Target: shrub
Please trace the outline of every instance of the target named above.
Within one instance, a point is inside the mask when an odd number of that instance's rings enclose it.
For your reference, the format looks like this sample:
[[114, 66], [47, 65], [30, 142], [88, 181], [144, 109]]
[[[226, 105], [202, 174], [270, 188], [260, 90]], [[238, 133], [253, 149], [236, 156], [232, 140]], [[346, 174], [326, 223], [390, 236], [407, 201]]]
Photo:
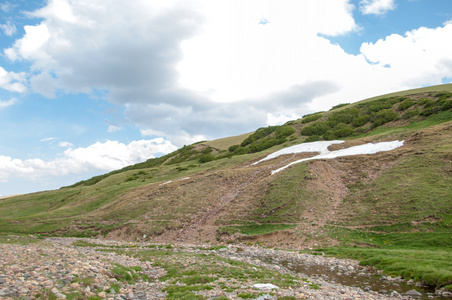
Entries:
[[330, 110], [330, 111], [336, 109], [349, 105], [349, 103], [342, 103], [344, 104], [339, 104], [335, 106], [333, 106]]
[[388, 98], [384, 98], [371, 102], [367, 107], [369, 112], [378, 112], [382, 110], [391, 108], [393, 105], [392, 100]]
[[237, 150], [239, 147], [240, 149], [240, 145], [232, 145], [234, 146], [230, 146], [228, 149], [229, 152], [233, 152]]
[[203, 149], [201, 153], [206, 154], [207, 154], [213, 151], [212, 147], [208, 146], [210, 147], [206, 147], [204, 150]]
[[328, 123], [330, 127], [333, 127], [340, 123], [351, 124], [355, 118], [356, 118], [360, 115], [360, 111], [356, 108], [349, 108], [334, 113], [328, 117]]
[[447, 100], [443, 101], [441, 106], [441, 110], [445, 111], [451, 109], [452, 107], [452, 100], [448, 99], [450, 100]]
[[360, 127], [368, 123], [370, 119], [370, 116], [368, 115], [361, 115], [353, 119], [352, 124], [355, 127]]
[[318, 136], [322, 135], [330, 129], [331, 129], [327, 122], [316, 122], [316, 123], [309, 125], [301, 129], [301, 134], [304, 135], [309, 136], [318, 135]]
[[252, 143], [257, 140], [267, 136], [275, 131], [279, 126], [268, 126], [270, 127], [263, 128], [259, 128], [258, 130], [248, 137], [243, 141], [242, 140], [241, 146], [244, 147]]
[[199, 162], [202, 163], [210, 162], [211, 161], [215, 160], [215, 156], [213, 154], [209, 153], [208, 154], [204, 154], [199, 158]]
[[321, 118], [323, 116], [319, 113], [316, 114], [308, 115], [303, 116], [302, 120], [301, 121], [302, 124], [304, 124], [315, 121]]
[[373, 128], [377, 127], [391, 121], [398, 119], [398, 114], [396, 113], [391, 109], [385, 109], [383, 110], [378, 112], [371, 115], [372, 127]]
[[250, 151], [248, 147], [239, 147], [235, 152], [234, 150], [234, 154], [237, 155], [246, 154], [250, 152], [248, 151]]
[[291, 135], [295, 132], [295, 129], [292, 127], [288, 125], [283, 125], [276, 129], [275, 134], [277, 139], [278, 139], [290, 136]]
[[419, 113], [419, 110], [416, 109], [416, 110], [409, 111], [405, 113], [402, 117], [404, 119], [409, 119], [415, 116], [419, 115], [420, 111]]
[[402, 111], [403, 111], [415, 104], [410, 100], [408, 99], [406, 100], [405, 100], [398, 105], [397, 110]]
[[350, 125], [342, 123], [340, 123], [333, 129], [333, 133], [336, 138], [341, 138], [349, 136], [353, 134], [354, 133], [353, 129]]
[[275, 138], [268, 138], [254, 143], [249, 146], [249, 152], [252, 153], [259, 152], [269, 148], [277, 144], [285, 142], [287, 140], [282, 141]]

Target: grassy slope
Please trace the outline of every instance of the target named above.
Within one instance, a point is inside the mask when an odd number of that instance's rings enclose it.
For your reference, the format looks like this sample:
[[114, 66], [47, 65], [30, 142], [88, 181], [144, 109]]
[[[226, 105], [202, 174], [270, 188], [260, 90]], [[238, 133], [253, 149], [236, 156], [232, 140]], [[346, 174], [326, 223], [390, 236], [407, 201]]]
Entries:
[[[409, 96], [414, 104], [403, 110], [396, 109], [404, 99], [395, 100], [392, 109], [399, 117], [383, 125], [372, 128], [372, 122], [360, 127], [352, 127], [353, 133], [342, 138], [352, 145], [366, 142], [402, 139], [406, 140], [405, 146], [392, 152], [372, 156], [344, 158], [328, 161], [310, 162], [293, 166], [280, 174], [270, 177], [256, 168], [246, 167], [250, 162], [270, 152], [304, 141], [307, 137], [299, 134], [302, 129], [317, 122], [327, 122], [330, 114], [361, 106], [361, 114], [376, 100], [388, 97], [381, 96], [321, 113], [318, 120], [304, 123], [303, 119], [288, 122], [296, 131], [282, 143], [260, 152], [231, 156], [201, 164], [199, 159], [207, 147], [217, 148], [210, 152], [214, 157], [222, 157], [231, 145], [239, 144], [247, 135], [189, 146], [159, 160], [152, 160], [59, 190], [0, 199], [0, 231], [6, 233], [44, 233], [86, 236], [109, 233], [118, 230], [131, 236], [144, 233], [156, 237], [180, 230], [205, 215], [233, 191], [237, 192], [236, 198], [221, 209], [215, 224], [225, 234], [239, 232], [250, 235], [267, 233], [276, 230], [296, 227], [297, 234], [291, 237], [304, 243], [311, 239], [318, 244], [328, 245], [330, 240], [336, 240], [340, 248], [321, 249], [321, 251], [362, 259], [364, 263], [377, 265], [391, 273], [421, 279], [431, 284], [443, 286], [452, 281], [452, 267], [442, 259], [444, 252], [450, 252], [452, 244], [451, 226], [452, 172], [451, 162], [452, 136], [452, 109], [438, 110], [431, 114], [421, 114], [435, 106], [420, 99], [427, 97], [435, 100], [435, 92], [452, 91], [452, 84], [398, 93], [391, 96]], [[320, 228], [312, 227], [309, 222], [323, 219]], [[346, 196], [338, 196], [338, 187], [347, 191]], [[408, 112], [416, 112], [408, 118], [402, 117]], [[271, 138], [274, 132], [256, 142]], [[307, 138], [322, 139], [326, 136], [312, 136]], [[408, 259], [397, 259], [401, 254]], [[179, 163], [170, 163], [176, 157]], [[394, 268], [394, 258], [398, 267]], [[162, 185], [171, 180], [175, 182]]]

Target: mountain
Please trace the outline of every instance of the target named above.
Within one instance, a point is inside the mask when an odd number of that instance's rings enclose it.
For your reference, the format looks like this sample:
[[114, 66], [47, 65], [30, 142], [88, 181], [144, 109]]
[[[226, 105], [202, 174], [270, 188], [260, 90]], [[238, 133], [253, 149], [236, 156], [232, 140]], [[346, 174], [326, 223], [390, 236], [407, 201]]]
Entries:
[[[299, 248], [341, 245], [379, 247], [385, 244], [380, 238], [368, 239], [368, 235], [403, 233], [419, 241], [446, 247], [452, 246], [451, 225], [452, 167], [452, 83], [375, 97], [352, 104], [341, 104], [327, 111], [308, 115], [280, 126], [265, 127], [243, 135], [188, 145], [170, 154], [86, 180], [61, 189], [0, 199], [0, 231], [4, 233], [76, 236], [82, 237], [99, 236], [129, 240], [167, 242], [242, 242], [290, 248]], [[370, 143], [397, 141], [403, 141], [402, 147], [373, 154], [360, 154], [327, 159], [315, 159], [295, 164], [273, 175], [272, 171], [300, 159], [315, 156], [314, 152], [286, 154], [252, 165], [269, 154], [299, 144], [342, 139], [346, 142], [330, 145], [329, 152]], [[393, 244], [404, 242], [394, 239]]]

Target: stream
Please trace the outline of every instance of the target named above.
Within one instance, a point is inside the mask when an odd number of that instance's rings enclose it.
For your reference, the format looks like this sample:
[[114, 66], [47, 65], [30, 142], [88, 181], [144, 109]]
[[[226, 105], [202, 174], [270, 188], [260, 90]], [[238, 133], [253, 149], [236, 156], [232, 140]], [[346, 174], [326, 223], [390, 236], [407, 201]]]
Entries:
[[305, 275], [312, 278], [321, 278], [328, 281], [348, 286], [358, 287], [366, 291], [370, 290], [389, 295], [393, 290], [405, 296], [408, 291], [415, 290], [422, 294], [418, 296], [410, 295], [412, 298], [424, 300], [431, 299], [451, 300], [452, 298], [446, 297], [436, 294], [434, 288], [413, 286], [402, 282], [383, 279], [386, 277], [375, 272], [371, 273], [367, 270], [364, 272], [342, 272], [340, 271], [325, 265], [311, 264], [305, 264], [299, 261], [285, 260], [278, 260], [276, 261], [268, 257], [261, 257], [262, 261], [284, 267], [291, 271]]

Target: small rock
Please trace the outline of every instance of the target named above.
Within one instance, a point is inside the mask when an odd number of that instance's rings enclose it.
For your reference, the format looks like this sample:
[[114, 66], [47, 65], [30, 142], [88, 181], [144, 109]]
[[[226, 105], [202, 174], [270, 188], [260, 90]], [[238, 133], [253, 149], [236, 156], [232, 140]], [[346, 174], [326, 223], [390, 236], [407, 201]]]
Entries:
[[416, 290], [414, 289], [412, 289], [405, 293], [406, 295], [415, 296], [422, 296], [422, 294]]

